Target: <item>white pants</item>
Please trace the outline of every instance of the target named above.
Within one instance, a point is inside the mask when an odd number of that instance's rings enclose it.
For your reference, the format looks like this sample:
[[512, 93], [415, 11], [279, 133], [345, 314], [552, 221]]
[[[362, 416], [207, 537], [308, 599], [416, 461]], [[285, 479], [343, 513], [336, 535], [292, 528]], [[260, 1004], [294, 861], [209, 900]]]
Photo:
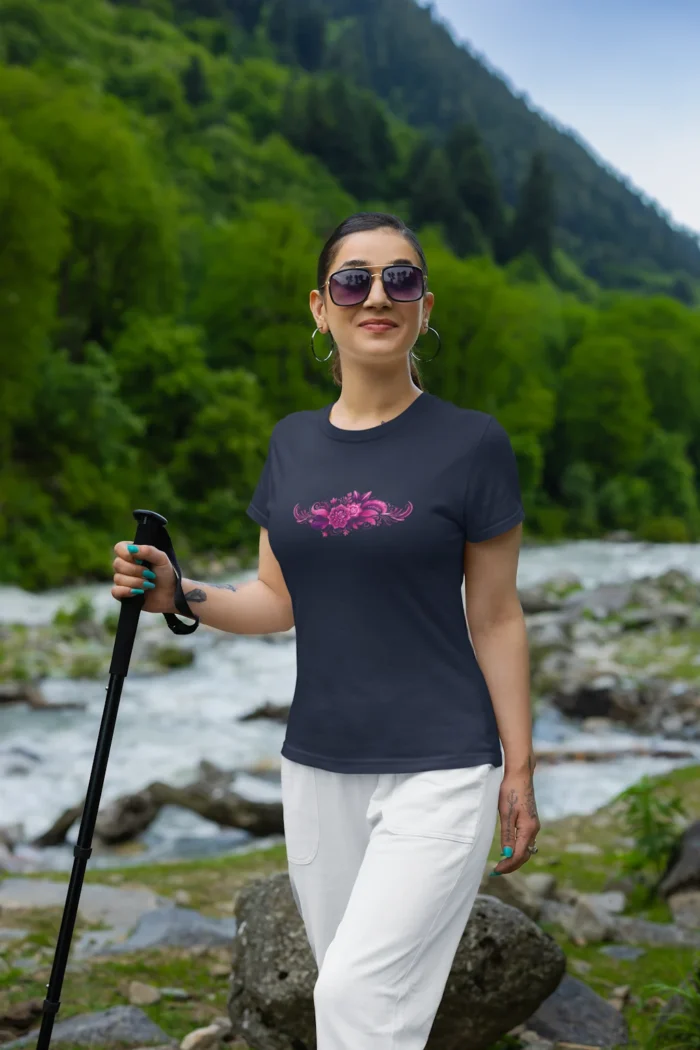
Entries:
[[291, 886], [319, 972], [314, 991], [317, 1050], [422, 1050], [425, 1046], [488, 859], [497, 820], [499, 790], [505, 768], [488, 763], [465, 768], [394, 774], [333, 773], [280, 757], [285, 837]]

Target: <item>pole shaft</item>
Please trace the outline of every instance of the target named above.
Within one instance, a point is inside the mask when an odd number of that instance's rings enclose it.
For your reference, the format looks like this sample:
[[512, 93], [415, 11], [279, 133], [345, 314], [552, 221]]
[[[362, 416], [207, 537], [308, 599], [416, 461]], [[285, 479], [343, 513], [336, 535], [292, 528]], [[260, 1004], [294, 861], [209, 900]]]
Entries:
[[48, 1050], [55, 1017], [60, 1007], [60, 997], [76, 920], [85, 871], [92, 851], [91, 847], [121, 695], [124, 678], [111, 673], [100, 729], [77, 840], [74, 850], [74, 860], [46, 997], [43, 1006], [43, 1014], [36, 1050]]

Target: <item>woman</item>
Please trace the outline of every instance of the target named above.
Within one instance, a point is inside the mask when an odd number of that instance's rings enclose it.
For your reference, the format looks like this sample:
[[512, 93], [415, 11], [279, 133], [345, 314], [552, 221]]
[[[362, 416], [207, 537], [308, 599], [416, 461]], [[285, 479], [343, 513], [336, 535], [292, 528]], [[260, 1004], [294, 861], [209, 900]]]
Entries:
[[[534, 797], [527, 638], [515, 583], [523, 514], [516, 463], [508, 436], [495, 417], [459, 407], [422, 390], [412, 348], [429, 327], [434, 296], [427, 288], [427, 263], [415, 235], [393, 216], [363, 212], [342, 222], [323, 249], [310, 305], [318, 335], [330, 334], [333, 375], [342, 389], [338, 401], [321, 409], [293, 412], [277, 423], [248, 513], [261, 526], [258, 579], [236, 588], [182, 580], [184, 595], [204, 623], [228, 632], [258, 635], [296, 628], [297, 678], [281, 759], [284, 824], [291, 886], [320, 972], [314, 993], [318, 1050], [419, 1050], [424, 1047], [477, 892], [500, 813], [502, 854], [493, 874], [511, 873], [528, 861], [539, 826]], [[151, 612], [176, 612], [172, 569], [163, 551], [118, 542], [112, 596], [124, 598], [141, 578], [139, 559], [151, 562], [155, 575], [143, 607]], [[464, 577], [469, 630], [461, 596]]]

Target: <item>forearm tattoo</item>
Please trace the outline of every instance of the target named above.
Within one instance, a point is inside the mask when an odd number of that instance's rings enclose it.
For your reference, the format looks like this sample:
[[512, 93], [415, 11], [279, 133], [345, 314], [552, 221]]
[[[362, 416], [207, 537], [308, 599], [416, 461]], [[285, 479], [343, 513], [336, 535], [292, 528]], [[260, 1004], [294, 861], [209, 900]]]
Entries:
[[[207, 593], [199, 587], [195, 587], [194, 589], [185, 593], [184, 596], [187, 602], [201, 603], [207, 600]], [[234, 592], [238, 589], [230, 584], [206, 584], [206, 586], [218, 589], [230, 590], [230, 591]]]

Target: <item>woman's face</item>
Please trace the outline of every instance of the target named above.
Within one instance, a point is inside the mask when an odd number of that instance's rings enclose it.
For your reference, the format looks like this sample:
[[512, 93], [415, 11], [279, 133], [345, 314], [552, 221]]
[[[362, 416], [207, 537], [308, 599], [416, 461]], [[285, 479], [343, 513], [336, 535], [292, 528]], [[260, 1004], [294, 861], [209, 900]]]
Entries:
[[328, 287], [311, 292], [310, 305], [317, 327], [323, 332], [330, 331], [345, 361], [354, 360], [362, 364], [372, 361], [392, 362], [407, 356], [421, 333], [427, 330], [433, 295], [428, 292], [419, 300], [405, 303], [393, 301], [385, 292], [381, 278], [381, 268], [395, 264], [409, 264], [421, 267], [420, 259], [411, 244], [399, 233], [388, 228], [349, 234], [336, 247], [327, 278], [336, 271], [356, 267], [367, 267], [373, 272], [373, 279], [368, 297], [357, 306], [338, 306], [332, 301]]

